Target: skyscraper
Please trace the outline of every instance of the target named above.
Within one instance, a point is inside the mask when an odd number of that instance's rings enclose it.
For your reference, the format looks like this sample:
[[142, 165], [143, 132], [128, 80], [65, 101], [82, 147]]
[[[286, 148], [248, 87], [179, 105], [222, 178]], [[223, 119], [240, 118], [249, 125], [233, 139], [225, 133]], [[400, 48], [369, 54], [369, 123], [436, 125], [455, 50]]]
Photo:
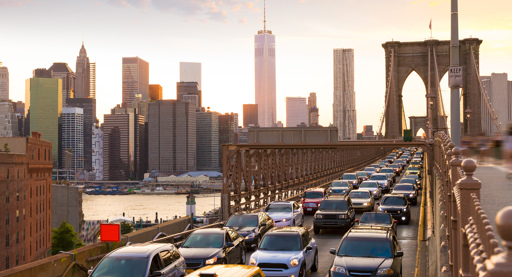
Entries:
[[[481, 109], [482, 132], [487, 136], [492, 136], [497, 134], [500, 132], [495, 125], [484, 98], [488, 95], [488, 100], [497, 124], [502, 123], [501, 128], [503, 129], [507, 127], [506, 123], [512, 122], [512, 81], [509, 81], [507, 73], [491, 73], [491, 76], [482, 76], [480, 77], [483, 88], [486, 92], [481, 95], [482, 100], [480, 111]], [[472, 130], [470, 129], [466, 132], [471, 135], [478, 135], [477, 130]]]
[[264, 15], [264, 28], [255, 35], [255, 102], [258, 106], [258, 122], [261, 127], [273, 127], [276, 121], [276, 78], [275, 55], [275, 37], [270, 30], [266, 30], [266, 18]]
[[119, 106], [111, 110], [111, 114], [104, 114], [103, 133], [104, 139], [103, 150], [104, 158], [103, 168], [104, 180], [114, 181], [115, 180], [127, 180], [130, 178], [134, 177], [135, 135], [135, 111], [131, 108], [126, 109]]
[[149, 103], [148, 138], [148, 151], [149, 155], [148, 162], [148, 171], [157, 170], [162, 173], [173, 174], [177, 175], [196, 170], [196, 110], [194, 106], [188, 102], [184, 102], [177, 100], [161, 100]]
[[259, 126], [258, 121], [258, 105], [256, 104], [243, 104], [243, 126], [246, 127], [252, 126], [255, 127]]
[[128, 108], [134, 100], [136, 94], [140, 94], [142, 101], [149, 100], [149, 63], [145, 61], [138, 57], [122, 57], [122, 107]]
[[[77, 56], [76, 65], [76, 81], [75, 98], [89, 98], [91, 89], [91, 69], [89, 59], [87, 56], [87, 53], [84, 46], [84, 44], [82, 41], [82, 46], [79, 52], [79, 56]], [[95, 72], [95, 66], [94, 68], [94, 74]], [[95, 83], [95, 78], [94, 81]], [[96, 97], [91, 97], [94, 98]]]
[[191, 62], [180, 62], [180, 82], [197, 82], [198, 84], [198, 89], [201, 90], [201, 63]]
[[308, 126], [319, 126], [319, 119], [318, 121], [319, 114], [319, 110], [317, 104], [317, 100], [316, 93], [312, 92], [308, 98], [308, 117], [309, 123], [308, 121]]
[[92, 131], [93, 127], [97, 120], [96, 115], [96, 99], [92, 98], [72, 98], [68, 100], [68, 107], [75, 107], [83, 109], [83, 134], [84, 138], [83, 140], [84, 148], [83, 146], [84, 156], [84, 165], [83, 169], [87, 171], [92, 171], [92, 165], [93, 161], [92, 157], [93, 153], [92, 146]]
[[92, 63], [90, 63], [90, 84], [89, 88], [90, 98], [96, 98], [96, 62]]
[[305, 97], [285, 97], [286, 105], [286, 127], [296, 127], [301, 124], [304, 124], [308, 122], [308, 108]]
[[334, 59], [333, 60], [334, 74], [333, 78], [334, 82], [333, 103], [333, 123], [338, 129], [338, 140], [357, 140], [357, 135], [356, 128], [357, 124], [356, 119], [355, 93], [354, 88], [354, 49], [334, 49], [333, 52]]
[[64, 154], [62, 158], [61, 164], [65, 165], [65, 169], [76, 170], [84, 170], [84, 130], [83, 126], [84, 122], [84, 112], [82, 108], [72, 107], [62, 108], [61, 123], [62, 121], [62, 137], [61, 146], [63, 151], [67, 151], [72, 154], [70, 164], [68, 168], [64, 160]]
[[72, 69], [68, 65], [67, 63], [58, 63], [54, 63], [49, 69], [52, 73], [52, 78], [57, 78], [62, 80], [62, 107], [67, 107], [67, 100], [76, 97], [72, 94], [74, 94], [75, 88], [76, 76]]
[[[36, 132], [41, 133], [41, 138], [50, 141], [53, 149], [52, 154], [52, 160], [54, 164], [54, 168], [58, 168], [60, 142], [59, 137], [59, 120], [62, 110], [62, 79], [51, 78], [51, 70], [41, 69], [36, 69], [34, 72], [34, 78], [26, 79], [25, 110], [25, 117], [28, 122], [28, 127], [25, 133]], [[48, 76], [46, 77], [37, 77], [39, 76]]]
[[197, 161], [196, 163], [198, 171], [219, 171], [219, 116], [218, 112], [204, 111], [205, 110], [196, 112], [196, 155]]
[[9, 100], [9, 75], [8, 68], [4, 66], [2, 66], [2, 62], [0, 62], [0, 100]]
[[202, 107], [202, 93], [197, 82], [193, 81], [195, 82], [177, 82], [177, 100], [191, 102], [195, 102], [195, 107], [196, 109]]
[[222, 149], [222, 145], [227, 144], [238, 144], [239, 124], [238, 113], [226, 113], [224, 114], [219, 114], [218, 118], [219, 122], [219, 166], [221, 170], [223, 165]]
[[150, 100], [155, 101], [164, 99], [163, 98], [163, 90], [161, 85], [157, 84], [150, 84], [149, 87], [149, 96]]

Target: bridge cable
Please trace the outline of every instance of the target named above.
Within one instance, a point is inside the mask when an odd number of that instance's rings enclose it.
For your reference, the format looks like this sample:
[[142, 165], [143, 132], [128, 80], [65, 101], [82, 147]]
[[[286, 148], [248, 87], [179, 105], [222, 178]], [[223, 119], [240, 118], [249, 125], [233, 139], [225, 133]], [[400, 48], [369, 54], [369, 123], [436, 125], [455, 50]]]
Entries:
[[484, 94], [483, 97], [485, 101], [487, 109], [488, 109], [490, 116], [493, 121], [495, 126], [498, 131], [501, 131], [501, 128], [497, 122], [497, 117], [494, 112], [494, 109], [491, 108], [492, 104], [493, 103], [489, 103], [489, 97], [487, 91], [483, 86], [481, 82], [478, 69], [474, 55], [473, 47], [471, 47], [471, 56], [475, 69], [475, 73], [477, 76], [480, 92]]
[[386, 92], [385, 102], [383, 115], [382, 115], [380, 124], [379, 128], [379, 132], [376, 134], [382, 134], [382, 130], [385, 118], [389, 100], [390, 89], [392, 78], [392, 74], [394, 70], [394, 49], [391, 49], [391, 64], [389, 74], [389, 80]]
[[[439, 75], [437, 61], [435, 49], [435, 46], [432, 47], [434, 59], [435, 72], [436, 76], [437, 88], [436, 97], [437, 95], [439, 100], [438, 102], [440, 109], [440, 114], [442, 119], [442, 123], [443, 123], [442, 129], [446, 130], [448, 129], [446, 113], [445, 112], [443, 100], [442, 95], [441, 86], [439, 78]], [[438, 129], [440, 125], [439, 122], [439, 116], [438, 118]]]

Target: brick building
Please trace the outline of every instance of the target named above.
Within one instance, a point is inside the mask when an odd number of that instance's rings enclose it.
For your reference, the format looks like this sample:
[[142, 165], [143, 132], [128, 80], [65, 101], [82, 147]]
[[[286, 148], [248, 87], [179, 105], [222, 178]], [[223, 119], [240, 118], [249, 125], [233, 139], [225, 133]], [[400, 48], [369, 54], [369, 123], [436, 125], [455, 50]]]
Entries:
[[49, 141], [41, 140], [41, 133], [33, 132], [31, 137], [0, 137], [0, 226], [0, 237], [2, 241], [0, 245], [0, 271], [46, 257], [51, 249], [51, 189], [52, 165], [52, 145]]

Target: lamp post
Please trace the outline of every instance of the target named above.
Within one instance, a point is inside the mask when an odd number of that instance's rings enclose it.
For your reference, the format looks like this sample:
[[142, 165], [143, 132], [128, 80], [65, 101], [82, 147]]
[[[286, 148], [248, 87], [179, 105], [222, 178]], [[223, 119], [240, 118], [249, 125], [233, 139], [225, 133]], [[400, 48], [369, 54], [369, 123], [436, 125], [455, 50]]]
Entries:
[[470, 119], [472, 111], [469, 107], [464, 111], [465, 117], [466, 115], [467, 124], [466, 135], [470, 135]]

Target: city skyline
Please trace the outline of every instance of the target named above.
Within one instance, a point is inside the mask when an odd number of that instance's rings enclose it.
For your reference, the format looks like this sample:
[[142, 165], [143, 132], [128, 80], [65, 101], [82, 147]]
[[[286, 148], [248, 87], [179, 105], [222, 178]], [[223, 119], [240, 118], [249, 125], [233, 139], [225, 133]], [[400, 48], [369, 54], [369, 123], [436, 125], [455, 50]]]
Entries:
[[[10, 1], [0, 1], [0, 17], [17, 27], [0, 30], [3, 40], [9, 42], [0, 46], [0, 61], [10, 69], [10, 99], [24, 101], [24, 80], [31, 77], [31, 71], [36, 68], [49, 67], [55, 62], [65, 62], [71, 65], [76, 63], [76, 52], [84, 40], [91, 60], [97, 62], [97, 81], [98, 117], [101, 121], [113, 106], [121, 102], [121, 57], [139, 56], [150, 63], [150, 83], [162, 84], [165, 99], [175, 99], [174, 83], [179, 81], [179, 61], [201, 62], [204, 104], [221, 113], [232, 112], [242, 113], [242, 103], [254, 103], [254, 65], [253, 34], [261, 28], [263, 17], [263, 1], [221, 3], [214, 1], [206, 1], [186, 7], [173, 2], [169, 5], [161, 1], [121, 1], [106, 3], [66, 3], [53, 10], [38, 0], [14, 4]], [[374, 1], [371, 9], [367, 9], [368, 3], [359, 2], [289, 1], [267, 3], [267, 27], [278, 35], [276, 42], [277, 108], [277, 121], [285, 121], [285, 96], [306, 96], [312, 91], [317, 91], [320, 124], [326, 126], [332, 122], [332, 48], [355, 48], [355, 84], [358, 125], [357, 131], [361, 133], [363, 125], [374, 125], [376, 129], [382, 112], [385, 88], [384, 53], [381, 44], [387, 41], [422, 41], [430, 37], [429, 21], [432, 17], [432, 31], [434, 39], [449, 40], [449, 1], [404, 1], [391, 5]], [[511, 72], [510, 63], [503, 62], [512, 58], [512, 46], [507, 39], [512, 32], [506, 11], [512, 4], [495, 0], [484, 3], [469, 1], [459, 4], [460, 38], [475, 37], [482, 39], [480, 76], [486, 76], [494, 72]], [[425, 115], [425, 91], [417, 75], [408, 80], [404, 89], [405, 116]], [[63, 39], [56, 33], [48, 36], [36, 33], [32, 27], [35, 22], [42, 28], [52, 26], [59, 20], [73, 19], [65, 30], [76, 29]], [[29, 47], [34, 39], [43, 42], [36, 50]], [[88, 12], [98, 11], [90, 25]], [[284, 8], [291, 17], [284, 18], [278, 16]], [[380, 24], [384, 17], [399, 19]], [[139, 36], [139, 40], [131, 40], [130, 34]], [[443, 94], [448, 91], [442, 78]], [[358, 15], [367, 14], [367, 20], [360, 19]], [[178, 27], [178, 22], [185, 22], [187, 27]], [[231, 105], [224, 105], [227, 98]]]

